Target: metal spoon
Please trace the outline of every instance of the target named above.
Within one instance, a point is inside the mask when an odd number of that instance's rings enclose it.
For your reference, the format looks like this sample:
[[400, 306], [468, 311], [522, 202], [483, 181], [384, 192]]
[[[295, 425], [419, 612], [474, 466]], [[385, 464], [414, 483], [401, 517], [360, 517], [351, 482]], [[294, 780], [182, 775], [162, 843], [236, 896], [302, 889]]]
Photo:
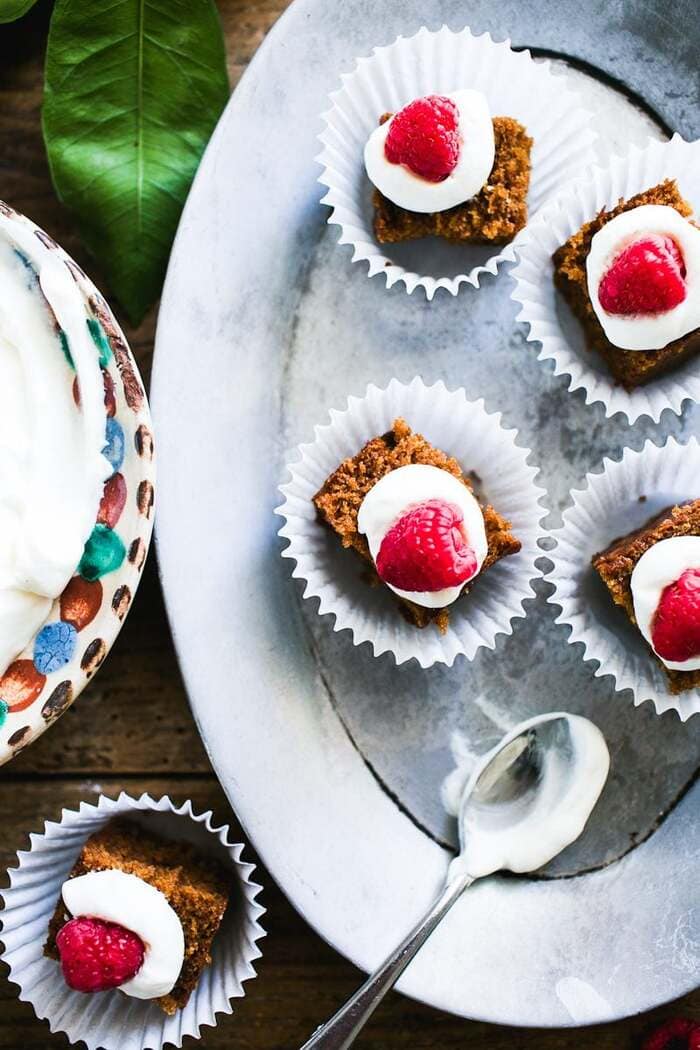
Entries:
[[550, 713], [518, 724], [497, 746], [478, 761], [463, 790], [459, 812], [460, 853], [449, 866], [443, 890], [426, 915], [348, 1001], [329, 1021], [322, 1025], [300, 1050], [343, 1050], [351, 1045], [369, 1017], [464, 890], [479, 878], [504, 869], [520, 873], [534, 870], [547, 863], [580, 835], [605, 783], [609, 768], [609, 753], [602, 733], [588, 719], [564, 713]]

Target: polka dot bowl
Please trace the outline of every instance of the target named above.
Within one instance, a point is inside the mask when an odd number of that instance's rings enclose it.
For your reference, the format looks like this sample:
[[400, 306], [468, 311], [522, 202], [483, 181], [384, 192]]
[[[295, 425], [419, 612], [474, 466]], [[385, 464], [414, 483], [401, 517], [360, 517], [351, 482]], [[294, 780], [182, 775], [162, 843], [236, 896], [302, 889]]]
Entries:
[[103, 372], [107, 418], [104, 452], [114, 471], [106, 483], [94, 526], [74, 574], [36, 636], [0, 677], [0, 763], [6, 762], [35, 739], [68, 708], [102, 664], [123, 623], [137, 587], [148, 550], [153, 525], [155, 465], [153, 435], [148, 402], [138, 370], [121, 329], [105, 300], [80, 268], [44, 231], [0, 201], [0, 212], [33, 232], [43, 246], [63, 260], [84, 296], [88, 322]]

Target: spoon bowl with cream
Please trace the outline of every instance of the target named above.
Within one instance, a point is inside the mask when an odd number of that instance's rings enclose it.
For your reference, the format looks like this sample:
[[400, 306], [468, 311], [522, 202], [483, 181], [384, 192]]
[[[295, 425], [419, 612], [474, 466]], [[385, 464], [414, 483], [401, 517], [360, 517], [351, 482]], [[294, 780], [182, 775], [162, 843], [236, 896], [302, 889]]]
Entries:
[[462, 790], [458, 808], [460, 851], [448, 868], [444, 887], [426, 915], [332, 1019], [318, 1029], [301, 1050], [342, 1050], [351, 1045], [372, 1013], [461, 894], [478, 879], [502, 870], [523, 874], [541, 868], [580, 836], [606, 782], [611, 759], [601, 730], [584, 717], [563, 713], [548, 713], [520, 723], [476, 763]]

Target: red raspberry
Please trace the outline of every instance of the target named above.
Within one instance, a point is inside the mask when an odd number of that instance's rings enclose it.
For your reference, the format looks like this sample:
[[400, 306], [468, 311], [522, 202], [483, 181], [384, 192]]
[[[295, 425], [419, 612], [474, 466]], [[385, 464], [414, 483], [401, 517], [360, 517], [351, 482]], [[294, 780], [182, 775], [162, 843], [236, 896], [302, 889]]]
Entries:
[[462, 584], [474, 576], [477, 570], [477, 561], [474, 551], [469, 547], [464, 534], [462, 512], [455, 506], [438, 499], [419, 504], [401, 517], [386, 534], [381, 544], [376, 563], [378, 574], [383, 581], [402, 590], [431, 592]]
[[83, 992], [94, 992], [117, 987], [133, 977], [142, 965], [144, 956], [144, 944], [136, 934], [118, 924], [88, 917], [71, 918], [56, 934], [56, 944], [59, 952], [63, 974], [67, 984], [73, 989]]
[[700, 655], [700, 569], [688, 569], [674, 582], [664, 588], [652, 624], [652, 640], [655, 651], [664, 659], [679, 662]]
[[628, 245], [614, 259], [610, 268], [601, 280], [598, 291], [601, 306], [606, 312], [616, 315], [653, 314], [669, 311], [686, 299], [685, 265], [679, 246], [670, 236], [650, 235]]
[[700, 1050], [700, 1023], [687, 1019], [675, 1018], [665, 1022], [651, 1032], [642, 1045], [642, 1050]]
[[456, 168], [460, 151], [460, 137], [458, 131], [458, 111], [453, 101], [443, 96], [432, 95], [413, 101], [393, 117], [385, 142], [385, 156], [389, 162], [406, 166], [417, 175], [433, 182], [443, 181]]

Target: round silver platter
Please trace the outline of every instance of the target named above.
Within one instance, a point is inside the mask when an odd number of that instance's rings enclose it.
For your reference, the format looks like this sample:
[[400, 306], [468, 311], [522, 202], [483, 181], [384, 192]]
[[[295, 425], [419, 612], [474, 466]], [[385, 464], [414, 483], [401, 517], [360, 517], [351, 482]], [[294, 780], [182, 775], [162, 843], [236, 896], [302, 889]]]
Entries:
[[210, 144], [182, 219], [160, 312], [152, 396], [160, 454], [159, 555], [171, 623], [194, 713], [220, 781], [268, 868], [302, 914], [328, 941], [365, 970], [374, 966], [424, 909], [443, 877], [455, 840], [455, 828], [440, 805], [440, 784], [451, 768], [454, 739], [485, 750], [515, 721], [559, 707], [591, 717], [607, 735], [613, 759], [611, 779], [585, 835], [544, 872], [528, 878], [495, 877], [467, 893], [398, 985], [407, 994], [461, 1015], [508, 1024], [561, 1026], [611, 1020], [682, 994], [697, 983], [700, 965], [697, 884], [699, 786], [695, 783], [700, 717], [682, 725], [673, 712], [658, 718], [649, 702], [638, 709], [569, 644], [542, 581], [512, 635], [473, 661], [426, 670], [357, 648], [306, 600], [279, 553], [278, 488], [293, 450], [351, 394], [418, 374], [481, 397], [531, 449], [548, 493], [546, 527], [558, 526], [572, 486], [625, 446], [698, 432], [697, 411], [631, 427], [567, 391], [567, 379], [553, 377], [519, 329], [507, 270], [454, 298], [439, 292], [433, 302], [367, 277], [327, 221], [315, 158], [327, 96], [358, 57], [424, 25], [483, 30], [563, 65], [596, 117], [602, 153], [678, 131], [691, 140], [700, 134], [699, 27], [693, 4], [519, 0], [402, 0], [297, 0], [269, 35], [236, 91]]

